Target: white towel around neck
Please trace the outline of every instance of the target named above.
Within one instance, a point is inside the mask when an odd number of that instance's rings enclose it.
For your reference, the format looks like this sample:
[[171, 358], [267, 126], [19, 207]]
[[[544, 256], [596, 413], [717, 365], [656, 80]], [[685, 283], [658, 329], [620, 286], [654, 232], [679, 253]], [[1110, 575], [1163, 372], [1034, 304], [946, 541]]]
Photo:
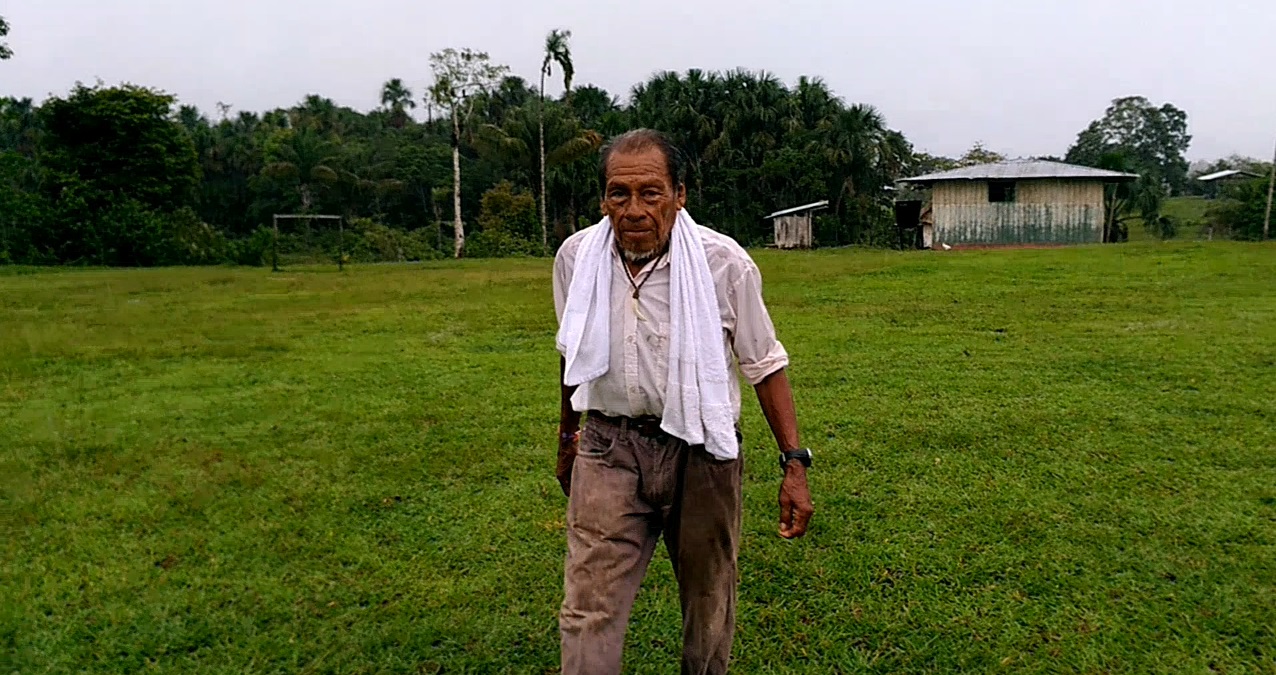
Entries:
[[[719, 459], [735, 459], [739, 454], [716, 291], [697, 223], [684, 210], [680, 210], [670, 238], [670, 333], [667, 377], [661, 428], [691, 445], [704, 445], [707, 451]], [[577, 253], [556, 345], [566, 361], [564, 385], [585, 388], [583, 400], [587, 402], [590, 383], [610, 371], [610, 312], [614, 235], [610, 219], [605, 218], [585, 232]]]

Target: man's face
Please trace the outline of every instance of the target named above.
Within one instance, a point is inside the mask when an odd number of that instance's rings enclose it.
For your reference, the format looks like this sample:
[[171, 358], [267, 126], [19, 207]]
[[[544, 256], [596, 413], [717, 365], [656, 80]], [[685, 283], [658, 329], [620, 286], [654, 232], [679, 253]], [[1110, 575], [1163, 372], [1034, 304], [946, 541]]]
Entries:
[[653, 257], [660, 252], [668, 241], [679, 210], [685, 206], [686, 193], [683, 187], [674, 189], [663, 152], [655, 147], [634, 152], [617, 152], [609, 158], [607, 169], [607, 182], [601, 205], [602, 212], [610, 218], [616, 238], [626, 258], [632, 261], [640, 261]]

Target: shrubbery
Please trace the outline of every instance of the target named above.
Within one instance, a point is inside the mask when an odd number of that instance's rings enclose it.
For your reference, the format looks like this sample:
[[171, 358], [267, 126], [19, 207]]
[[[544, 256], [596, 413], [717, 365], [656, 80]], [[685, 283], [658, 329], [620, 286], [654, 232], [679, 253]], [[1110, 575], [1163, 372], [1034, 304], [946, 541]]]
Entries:
[[1256, 241], [1262, 238], [1267, 199], [1268, 181], [1264, 179], [1257, 179], [1230, 186], [1224, 190], [1224, 195], [1207, 213], [1207, 220], [1216, 227], [1216, 231], [1223, 236], [1236, 239]]

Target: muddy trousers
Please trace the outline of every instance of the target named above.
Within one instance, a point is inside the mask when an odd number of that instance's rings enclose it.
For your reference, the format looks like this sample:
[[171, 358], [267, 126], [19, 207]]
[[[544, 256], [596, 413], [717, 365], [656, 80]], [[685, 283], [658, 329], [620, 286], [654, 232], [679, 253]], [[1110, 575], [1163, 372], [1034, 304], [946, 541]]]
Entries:
[[734, 634], [738, 555], [741, 524], [742, 458], [725, 462], [712, 456], [701, 446], [690, 446], [655, 429], [654, 425], [626, 418], [608, 418], [594, 413], [589, 416], [574, 465], [567, 519], [568, 548], [565, 565], [565, 596], [560, 615], [562, 671], [565, 675], [601, 675], [620, 672], [625, 635], [631, 608], [659, 538], [663, 535], [679, 586], [683, 623], [682, 673], [726, 673]]

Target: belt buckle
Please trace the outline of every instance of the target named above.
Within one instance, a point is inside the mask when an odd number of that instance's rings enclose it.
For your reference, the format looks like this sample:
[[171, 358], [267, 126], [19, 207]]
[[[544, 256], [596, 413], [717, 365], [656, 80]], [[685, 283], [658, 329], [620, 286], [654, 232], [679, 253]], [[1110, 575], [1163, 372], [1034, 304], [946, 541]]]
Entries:
[[651, 418], [644, 418], [639, 421], [638, 430], [644, 435], [649, 437], [656, 438], [663, 436], [665, 432], [661, 428], [659, 419]]

